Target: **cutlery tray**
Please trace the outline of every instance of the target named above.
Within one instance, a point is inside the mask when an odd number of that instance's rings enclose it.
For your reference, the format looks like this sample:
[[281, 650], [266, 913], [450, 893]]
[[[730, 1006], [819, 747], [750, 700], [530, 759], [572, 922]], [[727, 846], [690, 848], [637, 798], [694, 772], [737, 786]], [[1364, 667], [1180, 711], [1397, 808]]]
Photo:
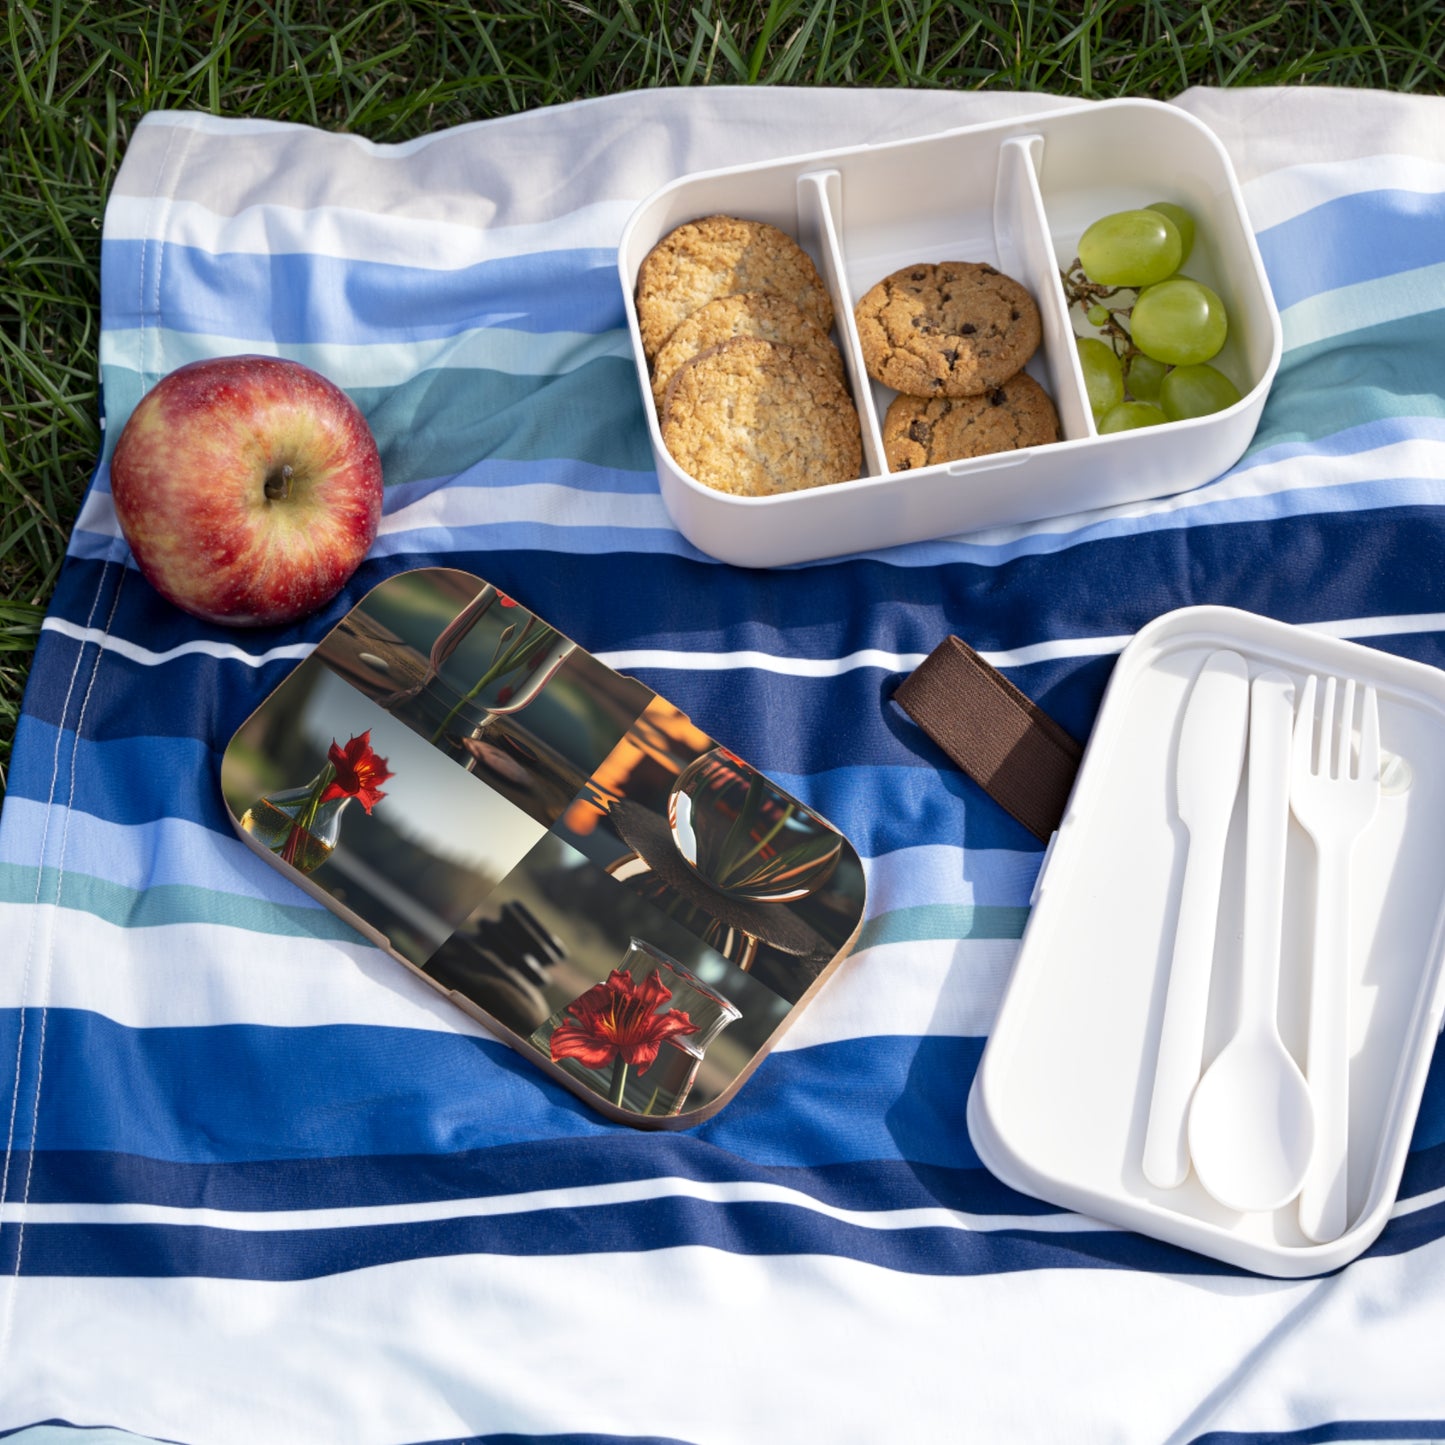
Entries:
[[[1340, 1267], [1369, 1247], [1397, 1209], [1396, 1197], [1445, 1003], [1445, 738], [1445, 672], [1350, 642], [1231, 609], [1202, 606], [1169, 613], [1140, 631], [1118, 660], [1066, 810], [1036, 883], [1031, 917], [967, 1106], [971, 1139], [985, 1165], [1012, 1188], [1264, 1275], [1301, 1278]], [[1346, 991], [1349, 1015], [1348, 1211], [1344, 1233], [1315, 1244], [1300, 1230], [1295, 1202], [1260, 1214], [1231, 1211], [1207, 1194], [1192, 1170], [1178, 1187], [1160, 1188], [1144, 1178], [1142, 1160], [1189, 835], [1178, 815], [1176, 771], [1183, 711], [1204, 661], [1219, 648], [1242, 654], [1252, 677], [1274, 667], [1294, 680], [1296, 701], [1309, 674], [1350, 679], [1378, 690], [1382, 785], [1378, 809], [1353, 851]], [[1291, 815], [1286, 852], [1278, 1021], [1285, 1046], [1304, 1067], [1314, 923], [1315, 844]], [[1232, 1030], [1238, 996], [1249, 787], [1247, 758], [1227, 836], [1202, 1062], [1206, 1070]]]

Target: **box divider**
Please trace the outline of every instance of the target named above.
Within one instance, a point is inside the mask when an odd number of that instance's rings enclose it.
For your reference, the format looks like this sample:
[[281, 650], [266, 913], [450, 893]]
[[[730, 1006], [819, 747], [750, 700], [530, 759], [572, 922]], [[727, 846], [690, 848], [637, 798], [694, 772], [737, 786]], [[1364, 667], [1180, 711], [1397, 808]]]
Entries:
[[1003, 271], [1025, 282], [1033, 293], [1040, 312], [1046, 368], [1064, 440], [1097, 436], [1092, 415], [1038, 179], [1037, 164], [1045, 145], [1042, 134], [1008, 137], [1000, 145], [994, 208], [996, 245]]
[[865, 475], [883, 475], [886, 471], [880, 423], [873, 398], [872, 389], [863, 361], [846, 274], [845, 257], [840, 238], [842, 230], [842, 176], [837, 168], [801, 173], [796, 180], [800, 239], [814, 243], [834, 305], [837, 332], [855, 403], [860, 416]]

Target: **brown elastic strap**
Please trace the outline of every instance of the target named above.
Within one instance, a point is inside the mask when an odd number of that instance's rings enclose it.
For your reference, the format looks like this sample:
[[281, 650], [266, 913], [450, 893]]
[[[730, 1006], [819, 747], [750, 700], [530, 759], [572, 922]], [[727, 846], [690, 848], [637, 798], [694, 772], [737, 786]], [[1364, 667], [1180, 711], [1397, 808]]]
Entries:
[[948, 636], [895, 691], [897, 702], [964, 772], [1039, 839], [1047, 841], [1061, 819], [1083, 753], [1080, 744], [992, 666], [956, 636]]

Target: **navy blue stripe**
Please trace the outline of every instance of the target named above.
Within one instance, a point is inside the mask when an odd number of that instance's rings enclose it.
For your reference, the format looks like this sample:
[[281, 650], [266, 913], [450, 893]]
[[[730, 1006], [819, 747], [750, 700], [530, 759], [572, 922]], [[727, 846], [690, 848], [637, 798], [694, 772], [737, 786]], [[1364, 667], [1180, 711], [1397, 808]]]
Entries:
[[[533, 1210], [512, 1214], [336, 1228], [249, 1231], [190, 1225], [27, 1223], [17, 1271], [27, 1276], [210, 1277], [277, 1281], [315, 1278], [416, 1259], [483, 1254], [530, 1258], [578, 1256], [698, 1246], [757, 1257], [814, 1255], [851, 1259], [893, 1272], [951, 1277], [1066, 1269], [1128, 1269], [1189, 1276], [1242, 1276], [1248, 1272], [1124, 1230], [975, 1230], [938, 1226], [872, 1229], [787, 1203], [756, 1202], [711, 1203], [680, 1195], [617, 1204]], [[1366, 1256], [1398, 1254], [1445, 1236], [1445, 1209], [1435, 1209], [1428, 1230], [1417, 1215], [1392, 1223]], [[0, 1271], [16, 1274], [19, 1229], [0, 1232]]]
[[[1166, 610], [1201, 603], [1224, 603], [1292, 622], [1438, 611], [1438, 554], [1445, 545], [1445, 516], [1437, 509], [1409, 508], [1357, 516], [1337, 515], [1234, 525], [1083, 544], [1060, 556], [1021, 558], [997, 570], [969, 565], [908, 570], [862, 559], [823, 569], [752, 573], [677, 557], [583, 556], [546, 552], [458, 553], [445, 560], [496, 582], [593, 652], [650, 648], [764, 651], [818, 657], [842, 656], [878, 642], [862, 597], [898, 616], [892, 647], [921, 656], [952, 631], [982, 650], [1003, 649], [1056, 636], [1065, 617], [1074, 637], [1128, 635]], [[796, 679], [758, 669], [649, 671], [644, 679], [766, 771], [796, 774], [862, 762], [906, 762], [914, 752], [899, 718], [880, 706], [899, 679], [867, 667], [829, 679]], [[218, 749], [291, 664], [258, 671], [194, 657], [170, 663], [191, 701], [176, 712], [192, 736], [207, 736]], [[1103, 676], [1099, 659], [1068, 658], [1017, 673], [1022, 686], [1080, 737], [1091, 725]], [[129, 664], [110, 659], [87, 706], [87, 736], [168, 732], [159, 696], [148, 706]], [[215, 631], [180, 615], [130, 572], [116, 610], [114, 633], [160, 652]], [[370, 586], [410, 564], [439, 560], [417, 556], [369, 563], [326, 611], [296, 627], [227, 635], [257, 654], [281, 644], [316, 640]], [[96, 585], [109, 589], [118, 569], [102, 582], [99, 564], [70, 560], [64, 569], [56, 599], [59, 614], [80, 625], [90, 618]], [[68, 659], [44, 652], [33, 676], [26, 711], [58, 722], [69, 683]], [[1435, 634], [1390, 647], [1434, 664], [1445, 662], [1445, 637]], [[76, 647], [50, 632], [41, 641], [46, 650]], [[1080, 688], [1064, 685], [1081, 669], [1095, 669]]]
[[1374, 190], [1338, 197], [1259, 233], [1256, 237], [1277, 304], [1283, 310], [1299, 301], [1327, 291], [1445, 261], [1445, 194], [1396, 190]]
[[[509, 1048], [477, 1037], [438, 1031], [351, 1025], [284, 1027], [249, 1025], [131, 1028], [85, 1010], [49, 1009], [43, 1032], [33, 1010], [27, 1030], [16, 1147], [141, 1155], [184, 1162], [240, 1162], [257, 1157], [259, 1139], [268, 1158], [444, 1154], [543, 1139], [633, 1135], [625, 1126], [612, 1126]], [[770, 1055], [720, 1115], [696, 1131], [704, 1142], [765, 1165], [804, 1166], [893, 1158], [957, 1169], [978, 1167], [963, 1114], [978, 1055], [978, 1039], [898, 1037], [836, 1042]], [[0, 1058], [14, 1057], [22, 1014], [0, 1010]], [[34, 1140], [29, 1123], [42, 1033], [47, 1058], [65, 1063], [45, 1070]]]
[[611, 1134], [599, 1137], [543, 1140], [446, 1153], [197, 1163], [160, 1160], [116, 1153], [46, 1150], [12, 1155], [11, 1177], [27, 1179], [32, 1203], [136, 1204], [246, 1211], [343, 1208], [485, 1198], [550, 1189], [570, 1189], [675, 1177], [703, 1183], [767, 1183], [840, 1209], [865, 1210], [941, 1207], [979, 1215], [1046, 1215], [1060, 1212], [1054, 1206], [1014, 1192], [982, 1168], [950, 1168], [891, 1159], [793, 1167], [761, 1164], [714, 1144], [699, 1131]]
[[[902, 653], [926, 653], [950, 630], [984, 651], [1005, 650], [1059, 636], [1084, 638], [1126, 635], [1173, 607], [1207, 603], [1235, 606], [1292, 622], [1439, 611], [1438, 552], [1445, 543], [1445, 513], [1434, 507], [1401, 507], [1365, 513], [1336, 513], [1176, 530], [1080, 543], [1062, 553], [1021, 557], [995, 568], [963, 562], [915, 569], [862, 558], [819, 567], [753, 572], [670, 555], [592, 555], [536, 550], [410, 555], [370, 560], [347, 588], [348, 599], [405, 567], [440, 562], [474, 572], [502, 587], [593, 652], [666, 647], [704, 651], [745, 649], [830, 659], [879, 644], [879, 612], [888, 615], [888, 647]], [[151, 649], [163, 650], [189, 638], [217, 636], [163, 604], [133, 572], [123, 589], [113, 631]], [[56, 613], [77, 625], [89, 618], [100, 563], [69, 560], [57, 590]], [[319, 638], [347, 604], [341, 599], [301, 626], [225, 635], [256, 652], [285, 641]], [[716, 682], [719, 694], [731, 697], [738, 677], [729, 673]]]
[[[420, 1442], [416, 1445], [692, 1445], [677, 1437], [643, 1436], [569, 1432], [525, 1435], [507, 1432]], [[90, 1423], [81, 1425], [55, 1416], [0, 1430], [0, 1439], [13, 1439], [28, 1432], [43, 1429], [58, 1429], [78, 1432], [112, 1430], [141, 1445], [185, 1445], [173, 1437], [140, 1436], [122, 1426]]]
[[[486, 326], [534, 332], [606, 332], [626, 325], [614, 248], [545, 251], [442, 271], [310, 254], [213, 253], [171, 242], [164, 247], [164, 265], [143, 292], [135, 280], [144, 274], [145, 240], [112, 241], [102, 246], [101, 275], [108, 331], [159, 323], [176, 330], [247, 340], [305, 343], [384, 344], [450, 336]], [[162, 249], [151, 244], [152, 258]]]
[[[469, 1254], [496, 1254], [514, 1257], [560, 1257], [700, 1246], [753, 1257], [817, 1255], [851, 1259], [894, 1272], [938, 1276], [965, 1276], [1073, 1268], [1144, 1269], [1176, 1274], [1216, 1276], [1241, 1272], [1177, 1248], [1125, 1232], [1085, 1229], [1075, 1234], [1013, 1230], [983, 1232], [943, 1227], [871, 1229], [790, 1205], [751, 1202], [720, 1205], [676, 1196], [612, 1206], [530, 1211], [521, 1214], [319, 1230], [235, 1231], [196, 1226], [29, 1223], [26, 1228], [18, 1271], [27, 1276], [203, 1277], [278, 1280], [308, 1279], [409, 1260]], [[15, 1273], [15, 1229], [0, 1235], [0, 1271]]]
[[1345, 1420], [1285, 1431], [1242, 1432], [1238, 1431], [1211, 1431], [1193, 1438], [1189, 1445], [1326, 1445], [1330, 1442], [1385, 1441], [1407, 1441], [1414, 1445], [1445, 1439], [1445, 1416], [1433, 1419], [1365, 1420]]

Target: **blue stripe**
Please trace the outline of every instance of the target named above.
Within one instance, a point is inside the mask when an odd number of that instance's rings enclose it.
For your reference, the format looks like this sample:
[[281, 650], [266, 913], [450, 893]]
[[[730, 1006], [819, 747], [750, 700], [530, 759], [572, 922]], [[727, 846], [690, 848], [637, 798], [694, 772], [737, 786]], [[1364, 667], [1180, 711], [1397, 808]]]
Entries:
[[[872, 1227], [836, 1219], [793, 1204], [754, 1201], [718, 1203], [674, 1195], [629, 1202], [389, 1224], [255, 1231], [188, 1225], [27, 1223], [22, 1258], [16, 1259], [19, 1230], [0, 1231], [0, 1269], [33, 1277], [194, 1277], [287, 1280], [314, 1278], [404, 1261], [468, 1254], [555, 1258], [695, 1246], [760, 1257], [814, 1255], [851, 1259], [891, 1271], [939, 1277], [989, 1275], [1035, 1270], [1122, 1268], [1189, 1276], [1242, 1276], [1241, 1270], [1126, 1231], [1011, 1228], [979, 1231], [939, 1226]], [[1419, 1247], [1445, 1235], [1444, 1205], [1391, 1223], [1365, 1257], [1382, 1257]]]
[[1346, 1445], [1366, 1441], [1404, 1441], [1414, 1445], [1445, 1439], [1445, 1416], [1431, 1419], [1364, 1420], [1341, 1420], [1294, 1430], [1249, 1432], [1231, 1431], [1211, 1431], [1193, 1438], [1189, 1445], [1328, 1445], [1331, 1441]]
[[[29, 1107], [22, 1108], [18, 1147], [134, 1155], [180, 1162], [238, 1162], [259, 1156], [275, 1159], [449, 1153], [542, 1139], [583, 1138], [622, 1134], [504, 1045], [462, 1034], [353, 1025], [129, 1028], [89, 1011], [53, 1008], [46, 1013], [44, 1051], [66, 1067], [46, 1070], [34, 1140], [29, 1139]], [[964, 1121], [966, 1094], [980, 1051], [979, 1039], [890, 1037], [828, 1044], [770, 1055], [726, 1109], [695, 1132], [704, 1142], [762, 1164], [794, 1167], [901, 1158], [951, 1169], [978, 1167]], [[22, 1099], [32, 1098], [40, 1030], [37, 1014], [26, 1034]], [[0, 1010], [0, 1057], [15, 1057], [21, 1012]]]
[[[409, 565], [444, 564], [476, 573], [509, 592], [593, 653], [657, 647], [706, 652], [753, 649], [772, 654], [834, 658], [879, 645], [877, 613], [889, 615], [889, 651], [922, 656], [953, 631], [982, 651], [1004, 651], [1050, 638], [1122, 637], [1172, 608], [1203, 603], [1230, 605], [1292, 622], [1437, 612], [1441, 597], [1432, 553], [1445, 537], [1445, 517], [1439, 507], [1408, 507], [1241, 523], [1094, 541], [1057, 556], [1021, 557], [998, 569], [967, 564], [921, 569], [848, 559], [825, 568], [753, 571], [658, 555], [593, 556], [547, 551], [421, 553], [368, 561], [332, 605], [294, 628], [222, 633], [223, 639], [259, 652], [284, 642], [318, 639], [368, 588]], [[156, 651], [218, 633], [167, 605], [134, 572], [128, 573], [112, 631]], [[56, 592], [56, 614], [78, 624], [90, 617], [100, 564], [69, 560]], [[720, 704], [746, 674], [691, 674], [678, 680], [716, 688]], [[807, 730], [807, 718], [788, 729], [757, 723], [774, 734]], [[709, 720], [670, 693], [706, 727]]]
[[1259, 233], [1256, 237], [1277, 305], [1282, 310], [1310, 296], [1445, 261], [1445, 194], [1395, 190], [1371, 190], [1338, 197]]
[[[349, 1025], [282, 1028], [254, 1025], [135, 1029], [89, 1012], [53, 1008], [46, 1015], [45, 1050], [67, 1066], [46, 1071], [36, 1137], [16, 1136], [19, 1148], [105, 1154], [196, 1164], [454, 1154], [544, 1141], [624, 1139], [623, 1152], [669, 1159], [680, 1147], [669, 1134], [642, 1134], [609, 1125], [503, 1045], [460, 1034]], [[983, 1041], [948, 1037], [874, 1037], [771, 1054], [726, 1109], [686, 1137], [755, 1165], [792, 1170], [901, 1159], [947, 1171], [978, 1169], [963, 1113]], [[1427, 1152], [1410, 1187], [1431, 1189], [1445, 1152], [1436, 1142], [1445, 1126], [1445, 1058], [1438, 1058], [1421, 1112], [1416, 1144]], [[22, 1100], [31, 1097], [40, 1031], [36, 1017], [27, 1031]], [[0, 1057], [14, 1057], [21, 1013], [0, 1010]]]
[[[0, 1429], [0, 1439], [12, 1440], [17, 1445], [182, 1445], [166, 1438], [139, 1435], [119, 1427], [96, 1424], [77, 1425], [67, 1420], [51, 1418], [8, 1429]], [[540, 1435], [506, 1432], [421, 1442], [416, 1445], [694, 1445], [677, 1437], [645, 1436], [569, 1432]]]
[[[148, 248], [152, 265], [145, 265], [147, 242], [111, 240], [101, 246], [101, 279], [107, 330], [121, 330], [159, 322], [172, 329], [251, 341], [382, 345], [449, 336], [491, 325], [532, 332], [604, 332], [626, 325], [615, 250], [604, 248], [545, 251], [440, 271], [310, 254], [213, 253], [173, 242]], [[165, 264], [154, 274], [163, 248]], [[149, 272], [149, 285], [136, 283]]]
[[627, 1130], [594, 1137], [545, 1140], [431, 1154], [187, 1163], [100, 1151], [18, 1150], [12, 1155], [11, 1177], [28, 1179], [32, 1202], [91, 1204], [131, 1203], [244, 1211], [321, 1209], [439, 1202], [674, 1178], [706, 1183], [762, 1183], [778, 1186], [837, 1209], [862, 1211], [941, 1207], [979, 1215], [1048, 1215], [1060, 1212], [1053, 1206], [1010, 1190], [982, 1168], [951, 1168], [891, 1159], [811, 1166], [776, 1166], [757, 1163], [713, 1145], [700, 1131], [645, 1133]]
[[[1148, 1269], [1189, 1276], [1237, 1275], [1239, 1270], [1130, 1233], [1086, 1229], [1076, 1234], [1019, 1230], [978, 1232], [942, 1227], [872, 1229], [788, 1205], [750, 1202], [719, 1205], [677, 1196], [626, 1204], [529, 1211], [522, 1214], [320, 1230], [232, 1231], [196, 1226], [29, 1223], [17, 1272], [28, 1277], [232, 1278], [278, 1281], [308, 1279], [410, 1260], [474, 1253], [538, 1259], [701, 1246], [753, 1257], [815, 1255], [849, 1259], [903, 1274], [955, 1277], [1070, 1268]], [[0, 1269], [14, 1275], [16, 1230], [0, 1236]]]

